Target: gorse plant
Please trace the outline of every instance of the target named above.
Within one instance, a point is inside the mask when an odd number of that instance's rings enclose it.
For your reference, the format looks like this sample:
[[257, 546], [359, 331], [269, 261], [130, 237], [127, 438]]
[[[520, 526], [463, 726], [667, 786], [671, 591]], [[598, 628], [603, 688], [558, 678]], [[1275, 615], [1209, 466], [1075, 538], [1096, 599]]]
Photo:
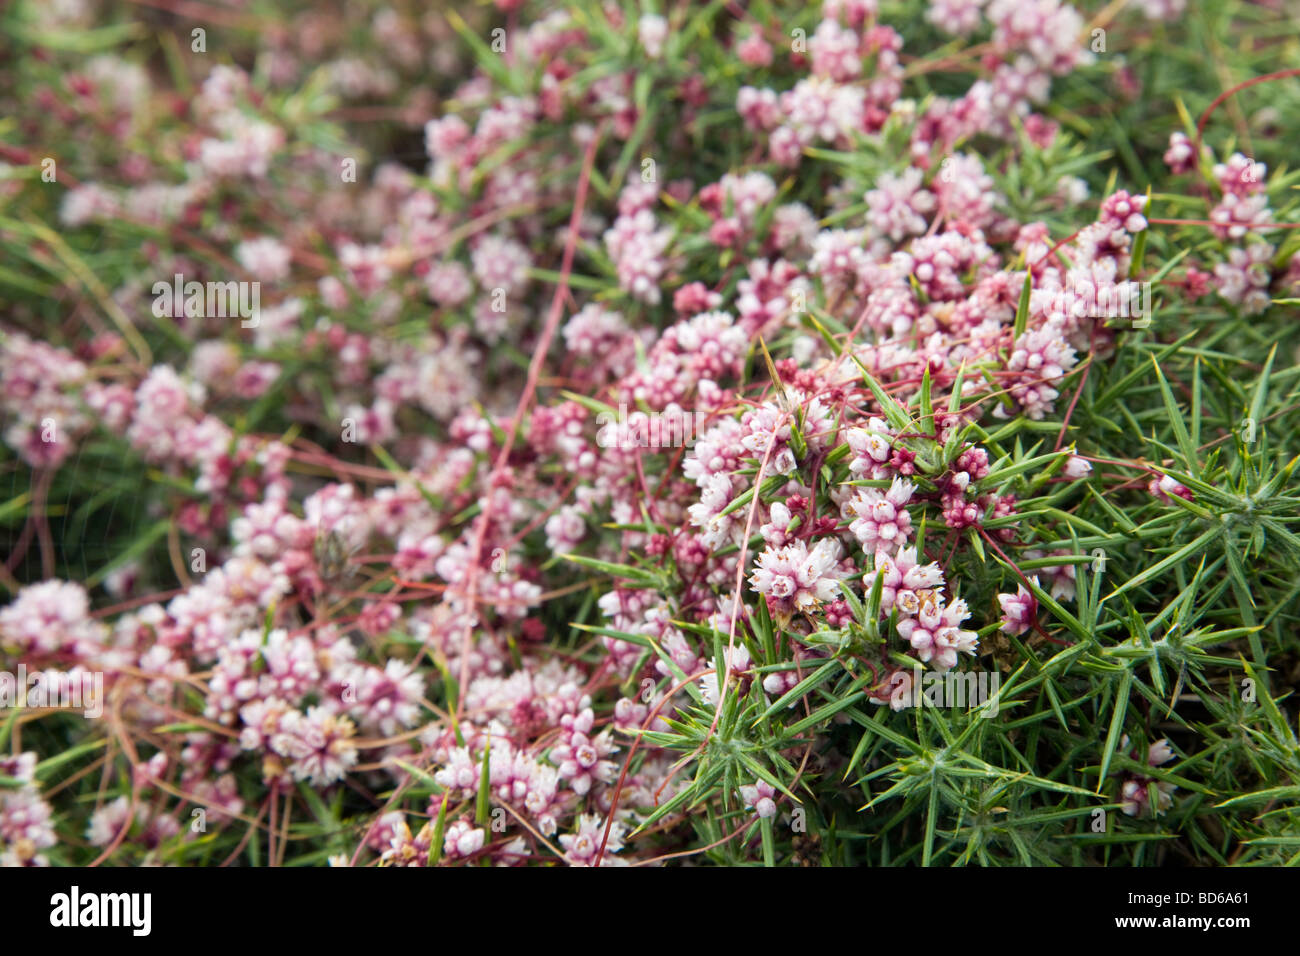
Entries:
[[1054, 0], [689, 4], [504, 2], [469, 13], [363, 1], [345, 19], [290, 3], [215, 12], [212, 23], [90, 0], [67, 5], [16, 4], [0, 12], [0, 267], [3, 434], [0, 586], [0, 862], [11, 864], [647, 865], [692, 860], [731, 865], [1278, 865], [1297, 861], [1300, 502], [1295, 435], [1300, 428], [1300, 201], [1284, 145], [1300, 114], [1297, 20], [1279, 3], [1070, 5]]

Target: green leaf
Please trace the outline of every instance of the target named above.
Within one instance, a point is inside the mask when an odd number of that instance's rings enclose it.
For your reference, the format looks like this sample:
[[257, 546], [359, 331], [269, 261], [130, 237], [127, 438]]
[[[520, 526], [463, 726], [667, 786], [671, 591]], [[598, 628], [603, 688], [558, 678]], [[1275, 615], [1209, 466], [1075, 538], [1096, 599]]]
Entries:
[[1026, 333], [1032, 288], [1032, 270], [1027, 270], [1018, 302], [1014, 320], [1013, 332], [1014, 338], [1018, 339]]

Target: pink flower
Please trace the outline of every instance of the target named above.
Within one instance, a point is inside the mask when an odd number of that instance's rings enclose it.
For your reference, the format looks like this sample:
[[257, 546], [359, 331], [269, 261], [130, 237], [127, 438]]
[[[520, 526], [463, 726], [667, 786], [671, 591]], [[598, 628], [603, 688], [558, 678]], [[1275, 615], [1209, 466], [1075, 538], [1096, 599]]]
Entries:
[[[1120, 801], [1124, 814], [1131, 816], [1137, 816], [1149, 808], [1153, 816], [1161, 814], [1172, 805], [1172, 792], [1177, 788], [1173, 783], [1155, 779], [1142, 773], [1129, 773], [1121, 785]], [[1144, 761], [1151, 767], [1160, 766], [1175, 758], [1175, 754], [1165, 738], [1150, 743]], [[1126, 734], [1121, 741], [1121, 748], [1129, 747], [1129, 739]], [[1155, 804], [1152, 804], [1152, 789], [1155, 793]], [[1131, 757], [1138, 758], [1135, 752]]]
[[1232, 248], [1228, 250], [1228, 261], [1214, 266], [1214, 274], [1218, 295], [1226, 301], [1240, 306], [1244, 315], [1256, 314], [1265, 310], [1270, 304], [1268, 289], [1271, 279], [1271, 260], [1275, 250], [1272, 245], [1265, 243], [1254, 243], [1244, 248]]
[[[823, 77], [814, 77], [799, 81], [792, 90], [780, 94], [781, 106], [793, 135], [795, 149], [819, 139], [832, 144], [846, 139], [862, 128], [865, 104], [865, 92], [857, 86], [844, 86]], [[774, 132], [772, 146], [775, 153], [776, 136]]]
[[480, 240], [471, 254], [474, 275], [484, 290], [503, 290], [506, 295], [522, 290], [528, 281], [527, 270], [533, 265], [528, 251], [519, 243], [511, 239], [489, 234]]
[[770, 473], [787, 475], [793, 473], [798, 462], [788, 443], [791, 438], [791, 416], [782, 411], [776, 404], [769, 402], [745, 412], [741, 422], [744, 432], [741, 442], [756, 458], [767, 458]]
[[[997, 599], [1002, 611], [1002, 622], [1000, 628], [1003, 632], [1013, 635], [1022, 634], [1032, 627], [1037, 616], [1038, 604], [1037, 598], [1022, 585], [1018, 585], [1017, 592], [1013, 594], [998, 594]], [[1036, 576], [1031, 578], [1034, 584], [1039, 584]]]
[[464, 266], [457, 262], [449, 261], [436, 264], [431, 267], [425, 278], [426, 289], [431, 299], [438, 304], [445, 307], [454, 307], [462, 304], [469, 299], [473, 291], [473, 284]]
[[1070, 455], [1065, 465], [1062, 470], [1063, 475], [1072, 480], [1078, 480], [1086, 477], [1091, 474], [1092, 470], [1091, 463], [1085, 459], [1076, 455]]
[[349, 242], [341, 246], [339, 252], [340, 263], [347, 271], [354, 284], [363, 296], [371, 295], [386, 284], [392, 275], [385, 250], [378, 246], [370, 245], [364, 246]]
[[678, 289], [673, 298], [673, 310], [681, 316], [691, 316], [717, 309], [721, 305], [723, 300], [720, 294], [710, 291], [704, 283], [696, 281], [685, 285]]
[[849, 466], [851, 473], [864, 477], [878, 480], [888, 476], [883, 466], [889, 461], [892, 455], [892, 434], [883, 419], [871, 418], [868, 423], [868, 428], [852, 428], [847, 431], [846, 440], [853, 454]]
[[822, 7], [822, 16], [827, 19], [836, 20], [844, 20], [850, 27], [859, 28], [864, 26], [867, 21], [875, 19], [878, 13], [878, 0], [823, 0]]
[[432, 826], [427, 822], [414, 837], [404, 819], [399, 819], [389, 825], [390, 834], [389, 847], [382, 854], [383, 861], [388, 865], [400, 867], [427, 867], [432, 839]]
[[915, 484], [896, 476], [885, 494], [876, 489], [861, 489], [846, 505], [847, 517], [854, 518], [849, 529], [868, 551], [899, 548], [906, 544], [911, 532], [911, 517], [905, 507], [915, 490]]
[[1266, 188], [1267, 167], [1263, 164], [1249, 159], [1240, 153], [1235, 153], [1224, 163], [1216, 164], [1213, 168], [1213, 174], [1223, 194], [1244, 197], [1263, 192]]
[[773, 58], [772, 48], [764, 39], [760, 32], [755, 31], [749, 33], [736, 47], [737, 57], [746, 65], [752, 67], [765, 67], [771, 65]]
[[774, 199], [777, 193], [776, 185], [770, 177], [763, 173], [751, 172], [740, 176], [729, 174], [724, 175], [719, 183], [722, 194], [722, 211], [730, 210], [743, 230], [749, 231], [753, 226], [756, 219]]
[[1148, 19], [1157, 20], [1173, 20], [1184, 12], [1187, 0], [1137, 0], [1137, 4]]
[[292, 254], [291, 250], [281, 242], [272, 237], [261, 237], [239, 243], [235, 250], [235, 256], [242, 266], [257, 279], [272, 282], [282, 281], [289, 276]]
[[1141, 213], [1147, 202], [1146, 196], [1134, 196], [1121, 189], [1104, 200], [1100, 210], [1099, 221], [1107, 225], [1123, 229], [1131, 233], [1136, 233], [1146, 229], [1147, 221]]
[[767, 819], [775, 816], [777, 809], [774, 799], [776, 792], [772, 785], [759, 779], [754, 785], [741, 785], [740, 791], [745, 807], [754, 810], [756, 816], [761, 819]]
[[[37, 866], [49, 866], [49, 860], [41, 851], [54, 847], [59, 841], [53, 823], [53, 810], [41, 796], [35, 778], [36, 753], [26, 752], [10, 756], [0, 756], [0, 776], [11, 777], [20, 782], [17, 786], [0, 788], [0, 867]], [[127, 805], [125, 798], [121, 798], [123, 810]]]
[[779, 549], [788, 543], [791, 537], [788, 532], [794, 517], [786, 504], [778, 502], [771, 505], [769, 510], [770, 521], [760, 527], [760, 533], [770, 549]]
[[823, 19], [809, 39], [808, 46], [812, 61], [812, 69], [815, 76], [825, 77], [838, 82], [848, 82], [854, 80], [861, 72], [861, 56], [858, 50], [859, 40], [854, 31], [843, 28], [834, 19]]
[[582, 510], [576, 506], [566, 505], [557, 510], [545, 523], [545, 531], [548, 548], [558, 554], [571, 552], [587, 533], [586, 523]]
[[48, 654], [66, 650], [76, 650], [82, 654], [90, 653], [109, 637], [107, 629], [91, 617], [87, 592], [80, 584], [51, 580], [22, 587], [14, 601], [0, 612], [0, 634], [28, 653]]
[[1009, 392], [1022, 407], [1026, 415], [1033, 420], [1041, 420], [1053, 407], [1054, 400], [1059, 394], [1054, 386], [1062, 382], [1067, 371], [1076, 364], [1077, 358], [1074, 349], [1068, 345], [1058, 326], [1047, 325], [1042, 328], [1026, 331], [1015, 343], [1015, 347], [1007, 363], [1008, 371], [1021, 373], [1020, 381], [1010, 386]]
[[[1213, 230], [1219, 239], [1240, 240], [1251, 232], [1257, 232], [1269, 226], [1273, 221], [1266, 194], [1261, 192], [1250, 195], [1229, 192], [1210, 210], [1209, 219], [1215, 223]], [[1230, 253], [1239, 251], [1233, 248]]]
[[[1064, 598], [1071, 601], [1076, 595], [1076, 575], [1074, 563], [1063, 563], [1058, 565], [1050, 566], [1041, 569], [1047, 576], [1051, 585], [1050, 593], [1053, 598]], [[1025, 552], [1025, 557], [1032, 560], [1040, 559], [1045, 556], [1043, 551], [1032, 549]], [[1057, 549], [1050, 554], [1054, 557], [1069, 557], [1071, 553], [1065, 550]]]
[[1152, 479], [1148, 484], [1148, 491], [1159, 500], [1165, 503], [1170, 503], [1170, 496], [1177, 496], [1189, 501], [1194, 501], [1194, 494], [1184, 485], [1168, 475], [1162, 475], [1157, 479]]
[[624, 861], [617, 860], [612, 856], [623, 848], [623, 838], [627, 828], [616, 820], [609, 825], [608, 839], [605, 838], [606, 822], [601, 816], [594, 814], [580, 814], [577, 821], [577, 831], [573, 834], [563, 834], [558, 837], [565, 852], [565, 858], [572, 866], [595, 866], [603, 841], [604, 845], [604, 855], [600, 861], [603, 866], [625, 865]]
[[758, 557], [750, 582], [753, 590], [766, 596], [775, 616], [787, 619], [796, 612], [807, 612], [826, 602], [834, 600], [839, 593], [840, 576], [837, 567], [840, 555], [840, 546], [833, 538], [823, 538], [810, 552], [805, 542], [801, 540], [777, 550], [768, 549]]
[[465, 820], [457, 820], [447, 825], [444, 837], [443, 858], [449, 860], [468, 857], [481, 850], [484, 844], [486, 833], [483, 828], [475, 828], [472, 823]]
[[977, 29], [981, 20], [981, 7], [986, 0], [931, 0], [925, 18], [947, 34], [965, 36]]
[[1175, 132], [1171, 134], [1168, 148], [1163, 157], [1165, 163], [1175, 175], [1192, 171], [1196, 164], [1194, 145], [1187, 135], [1181, 132]]
[[[704, 702], [710, 705], [716, 704], [719, 698], [719, 685], [724, 676], [728, 676], [728, 687], [733, 682], [737, 682], [743, 686], [748, 682], [752, 661], [748, 650], [742, 643], [724, 650], [724, 662], [720, 662], [715, 658], [710, 659], [709, 666], [714, 672], [701, 678], [699, 684]], [[716, 625], [721, 629], [726, 627], [725, 623], [720, 621]]]
[[608, 783], [612, 780], [617, 768], [613, 762], [603, 759], [617, 751], [608, 729], [593, 737], [589, 736], [594, 724], [594, 712], [588, 707], [576, 715], [567, 714], [560, 718], [561, 735], [557, 744], [550, 751], [549, 759], [558, 769], [560, 776], [568, 780], [575, 793], [586, 794], [596, 782]]
[[869, 207], [868, 220], [876, 234], [886, 236], [897, 243], [908, 235], [918, 235], [925, 232], [927, 225], [925, 214], [933, 210], [935, 203], [934, 195], [922, 187], [922, 172], [914, 167], [909, 167], [899, 175], [885, 173], [879, 178], [876, 188], [867, 192], [865, 198]]
[[235, 395], [241, 398], [248, 399], [256, 398], [265, 393], [278, 378], [281, 370], [279, 365], [272, 362], [250, 361], [242, 364], [235, 373], [231, 386]]
[[[372, 666], [361, 667], [348, 672], [348, 681], [344, 686], [345, 693], [344, 702], [363, 728], [377, 732], [381, 736], [390, 736], [419, 723], [422, 711], [422, 700], [425, 690], [425, 680], [410, 663], [391, 658], [382, 670]], [[390, 619], [389, 628], [397, 622]], [[354, 701], [348, 705], [348, 696]]]
[[959, 652], [975, 655], [979, 638], [975, 632], [963, 629], [959, 626], [970, 615], [965, 600], [955, 599], [946, 603], [938, 592], [931, 591], [922, 598], [915, 617], [906, 617], [898, 623], [898, 634], [910, 643], [922, 663], [930, 663], [936, 671], [945, 672], [956, 665]]
[[1075, 9], [1056, 0], [991, 0], [987, 8], [987, 17], [994, 24], [993, 43], [999, 51], [1027, 50], [1039, 65], [1058, 75], [1069, 73], [1076, 67], [1094, 59], [1086, 45], [1078, 40], [1084, 31], [1084, 19]]
[[670, 230], [657, 228], [653, 213], [646, 208], [631, 216], [620, 216], [603, 237], [608, 252], [615, 261], [621, 287], [639, 301], [654, 305], [661, 300], [660, 280], [667, 268], [666, 252], [673, 235]]
[[291, 761], [289, 769], [295, 779], [308, 781], [317, 786], [324, 786], [342, 779], [358, 758], [356, 746], [352, 739], [356, 729], [349, 718], [337, 716], [322, 707], [314, 706], [304, 714], [298, 711], [290, 711], [280, 720], [277, 732], [269, 740], [270, 749]]
[[669, 32], [668, 22], [664, 17], [653, 14], [645, 14], [638, 20], [638, 39], [647, 56], [654, 60], [662, 57], [664, 44]]
[[881, 616], [885, 617], [896, 607], [904, 614], [913, 615], [919, 612], [922, 600], [932, 590], [941, 588], [944, 583], [944, 576], [937, 563], [919, 565], [916, 547], [900, 549], [892, 559], [885, 551], [877, 550], [874, 556], [874, 566], [863, 575], [864, 594], [868, 596], [873, 592], [877, 578], [882, 578]]

